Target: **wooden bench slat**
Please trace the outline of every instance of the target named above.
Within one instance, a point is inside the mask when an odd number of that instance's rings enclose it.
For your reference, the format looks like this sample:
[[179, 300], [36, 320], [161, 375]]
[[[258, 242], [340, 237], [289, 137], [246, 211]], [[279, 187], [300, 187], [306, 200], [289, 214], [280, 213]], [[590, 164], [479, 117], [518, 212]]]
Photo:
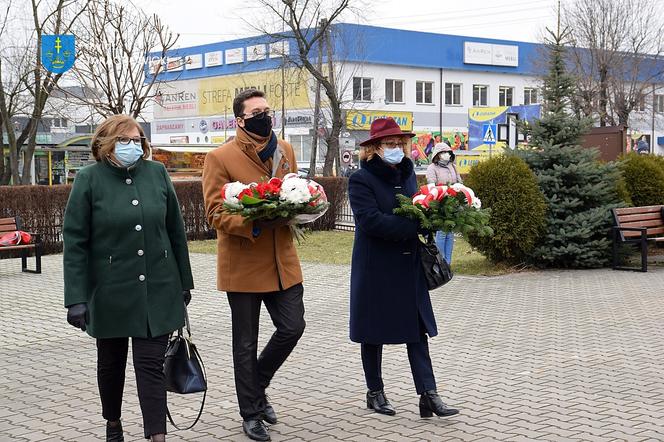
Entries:
[[647, 220], [643, 220], [628, 222], [620, 222], [620, 227], [649, 227], [647, 228], [656, 227], [664, 227], [664, 222], [662, 222], [661, 217], [657, 219]]
[[0, 253], [1, 251], [12, 250], [16, 250], [20, 249], [33, 248], [37, 246], [34, 244], [23, 244], [25, 245], [7, 246], [0, 246]]
[[659, 205], [654, 206], [633, 207], [629, 208], [620, 208], [614, 209], [616, 214], [619, 216], [623, 215], [634, 214], [644, 213], [661, 212], [663, 206]]
[[656, 212], [649, 212], [651, 213], [642, 214], [620, 215], [619, 214], [618, 219], [621, 224], [630, 222], [635, 221], [648, 220], [657, 219], [657, 220], [661, 219], [661, 214]]
[[[647, 229], [647, 236], [651, 236], [664, 234], [664, 227], [658, 227], [660, 228]], [[639, 237], [641, 236], [641, 232], [627, 231], [623, 231], [624, 238], [625, 237]]]
[[12, 232], [18, 230], [17, 226], [15, 225], [0, 225], [0, 233]]

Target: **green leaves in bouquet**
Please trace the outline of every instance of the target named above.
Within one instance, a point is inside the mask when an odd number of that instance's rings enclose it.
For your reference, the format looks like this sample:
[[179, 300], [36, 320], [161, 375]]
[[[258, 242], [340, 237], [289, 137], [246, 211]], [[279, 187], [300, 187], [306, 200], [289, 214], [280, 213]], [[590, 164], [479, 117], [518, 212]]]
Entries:
[[399, 206], [394, 211], [395, 215], [403, 216], [418, 222], [421, 228], [432, 231], [458, 232], [464, 235], [473, 234], [480, 236], [488, 236], [493, 235], [493, 231], [489, 225], [490, 209], [476, 209], [467, 205], [465, 197], [461, 195], [456, 198], [445, 198], [441, 201], [430, 201], [428, 208], [412, 203], [412, 199], [403, 195], [397, 195]]

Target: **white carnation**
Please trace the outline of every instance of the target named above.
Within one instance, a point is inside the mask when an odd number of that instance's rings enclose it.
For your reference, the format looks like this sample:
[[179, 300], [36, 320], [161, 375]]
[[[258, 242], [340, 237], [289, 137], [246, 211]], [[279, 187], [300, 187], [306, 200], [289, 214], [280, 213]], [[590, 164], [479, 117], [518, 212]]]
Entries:
[[240, 182], [233, 182], [227, 184], [225, 188], [225, 193], [224, 197], [227, 202], [236, 205], [240, 203], [238, 197], [239, 194], [245, 189], [251, 187]]
[[280, 192], [280, 200], [295, 204], [307, 203], [312, 199], [308, 186], [308, 180], [294, 176], [294, 177], [289, 176], [289, 174], [282, 184]]

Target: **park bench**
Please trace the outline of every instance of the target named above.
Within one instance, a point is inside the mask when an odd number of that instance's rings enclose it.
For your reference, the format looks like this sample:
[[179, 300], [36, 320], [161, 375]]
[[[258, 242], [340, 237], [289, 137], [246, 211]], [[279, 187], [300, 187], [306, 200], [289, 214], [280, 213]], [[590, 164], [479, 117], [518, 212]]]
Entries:
[[[43, 247], [43, 245], [40, 234], [30, 233], [32, 240], [30, 244], [23, 244], [8, 246], [0, 246], [0, 254], [18, 250], [21, 258], [22, 272], [36, 273], [41, 274], [41, 258]], [[21, 218], [17, 217], [12, 218], [0, 218], [0, 235], [7, 232], [22, 230]], [[29, 253], [34, 248], [36, 264], [35, 270], [31, 270], [27, 268], [27, 260]]]
[[[613, 235], [613, 270], [629, 270], [647, 272], [648, 242], [664, 242], [664, 205], [651, 206], [620, 208], [613, 209], [614, 220]], [[618, 249], [620, 243], [639, 244], [641, 253], [641, 267], [626, 267], [618, 265]]]

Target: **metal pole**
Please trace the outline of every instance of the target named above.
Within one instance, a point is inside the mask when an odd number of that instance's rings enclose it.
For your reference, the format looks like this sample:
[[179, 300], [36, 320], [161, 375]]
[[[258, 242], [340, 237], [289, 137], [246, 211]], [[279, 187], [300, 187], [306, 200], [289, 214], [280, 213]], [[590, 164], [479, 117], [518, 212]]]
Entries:
[[655, 118], [656, 94], [655, 96], [656, 91], [656, 87], [654, 83], [652, 85], [652, 110], [651, 133], [651, 139], [649, 145], [649, 153], [655, 153], [654, 147], [655, 139]]
[[51, 186], [52, 186], [52, 152], [50, 151], [48, 151], [48, 185]]
[[225, 106], [224, 115], [224, 144], [227, 140], [227, 131], [228, 127], [227, 112], [228, 108], [229, 107]]

